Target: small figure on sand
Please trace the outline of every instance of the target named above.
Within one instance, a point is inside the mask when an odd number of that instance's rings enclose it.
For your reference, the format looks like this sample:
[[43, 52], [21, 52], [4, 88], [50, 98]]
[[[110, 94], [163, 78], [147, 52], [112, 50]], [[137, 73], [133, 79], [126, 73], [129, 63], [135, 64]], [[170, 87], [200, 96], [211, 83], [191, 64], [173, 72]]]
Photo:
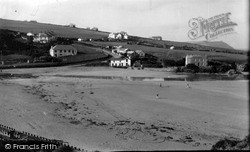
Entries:
[[159, 94], [157, 94], [156, 97], [156, 99], [159, 99]]
[[162, 87], [162, 84], [160, 82], [160, 87]]
[[191, 88], [188, 82], [187, 84], [187, 88]]

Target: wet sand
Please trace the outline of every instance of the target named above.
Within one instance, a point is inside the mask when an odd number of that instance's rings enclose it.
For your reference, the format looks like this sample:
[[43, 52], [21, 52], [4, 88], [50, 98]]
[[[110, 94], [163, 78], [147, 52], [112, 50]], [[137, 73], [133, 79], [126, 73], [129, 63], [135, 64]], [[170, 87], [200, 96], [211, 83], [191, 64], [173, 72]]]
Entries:
[[[103, 67], [94, 67], [68, 66], [66, 67], [31, 69], [17, 69], [5, 70], [5, 72], [18, 73], [31, 73], [39, 76], [38, 78], [20, 79], [6, 79], [0, 81], [0, 123], [10, 126], [18, 130], [25, 131], [49, 138], [61, 139], [83, 149], [92, 150], [174, 150], [202, 150], [211, 149], [212, 145], [222, 138], [230, 136], [242, 138], [248, 134], [248, 84], [246, 80], [232, 81], [201, 81], [189, 82], [191, 88], [186, 87], [187, 82], [183, 81], [173, 81], [161, 82], [149, 81], [145, 82], [141, 81], [109, 80], [88, 78], [66, 77], [62, 75], [81, 76], [117, 76], [130, 77], [134, 76], [139, 77], [179, 77], [176, 75], [161, 71], [154, 71], [151, 69], [139, 70], [119, 69]], [[155, 98], [158, 93], [159, 98]]]

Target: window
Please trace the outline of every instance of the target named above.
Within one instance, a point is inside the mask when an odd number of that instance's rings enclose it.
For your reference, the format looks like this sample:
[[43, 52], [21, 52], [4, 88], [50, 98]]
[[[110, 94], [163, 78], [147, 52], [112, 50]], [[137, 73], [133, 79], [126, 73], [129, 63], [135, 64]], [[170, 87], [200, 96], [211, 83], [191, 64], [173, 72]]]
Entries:
[[66, 53], [66, 50], [63, 51]]
[[62, 53], [62, 50], [60, 50], [60, 53]]
[[53, 51], [56, 53], [57, 53], [57, 50]]
[[53, 55], [56, 57], [57, 57], [57, 54]]

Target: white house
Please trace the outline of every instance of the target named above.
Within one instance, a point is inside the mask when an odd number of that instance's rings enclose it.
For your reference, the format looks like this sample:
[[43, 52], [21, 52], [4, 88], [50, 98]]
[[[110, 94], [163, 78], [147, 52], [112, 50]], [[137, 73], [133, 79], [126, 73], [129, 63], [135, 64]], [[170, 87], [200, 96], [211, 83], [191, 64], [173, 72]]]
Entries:
[[131, 59], [127, 57], [121, 57], [119, 58], [112, 58], [110, 61], [110, 66], [113, 67], [130, 67], [131, 65]]
[[121, 33], [117, 33], [116, 35], [116, 39], [122, 39], [123, 37], [123, 35]]
[[126, 32], [123, 31], [119, 33], [121, 34], [123, 39], [128, 39], [128, 34]]
[[124, 39], [128, 39], [128, 34], [125, 32], [120, 32], [116, 33], [110, 33], [108, 37], [110, 39], [117, 39], [121, 40]]
[[53, 48], [51, 45], [50, 54], [53, 58], [54, 57], [69, 56], [72, 55], [76, 55], [77, 53], [76, 47], [75, 49], [72, 45], [55, 45]]
[[200, 67], [203, 66], [205, 66], [203, 67], [207, 66], [207, 57], [206, 56], [196, 55], [187, 55], [185, 59], [185, 66], [188, 64], [195, 64], [195, 65]]
[[30, 32], [29, 33], [28, 31], [27, 36], [34, 36], [34, 34]]
[[170, 50], [172, 50], [176, 47], [172, 46], [171, 45]]
[[110, 33], [108, 37], [110, 39], [115, 39], [116, 38], [116, 34], [114, 33]]

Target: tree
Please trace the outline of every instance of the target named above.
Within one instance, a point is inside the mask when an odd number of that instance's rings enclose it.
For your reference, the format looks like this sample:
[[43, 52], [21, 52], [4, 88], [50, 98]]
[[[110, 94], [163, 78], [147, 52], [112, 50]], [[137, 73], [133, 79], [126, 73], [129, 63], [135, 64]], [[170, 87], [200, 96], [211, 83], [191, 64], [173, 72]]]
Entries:
[[192, 64], [187, 64], [186, 67], [188, 70], [192, 70], [190, 71], [195, 73], [199, 71], [199, 67], [194, 64], [190, 63]]

